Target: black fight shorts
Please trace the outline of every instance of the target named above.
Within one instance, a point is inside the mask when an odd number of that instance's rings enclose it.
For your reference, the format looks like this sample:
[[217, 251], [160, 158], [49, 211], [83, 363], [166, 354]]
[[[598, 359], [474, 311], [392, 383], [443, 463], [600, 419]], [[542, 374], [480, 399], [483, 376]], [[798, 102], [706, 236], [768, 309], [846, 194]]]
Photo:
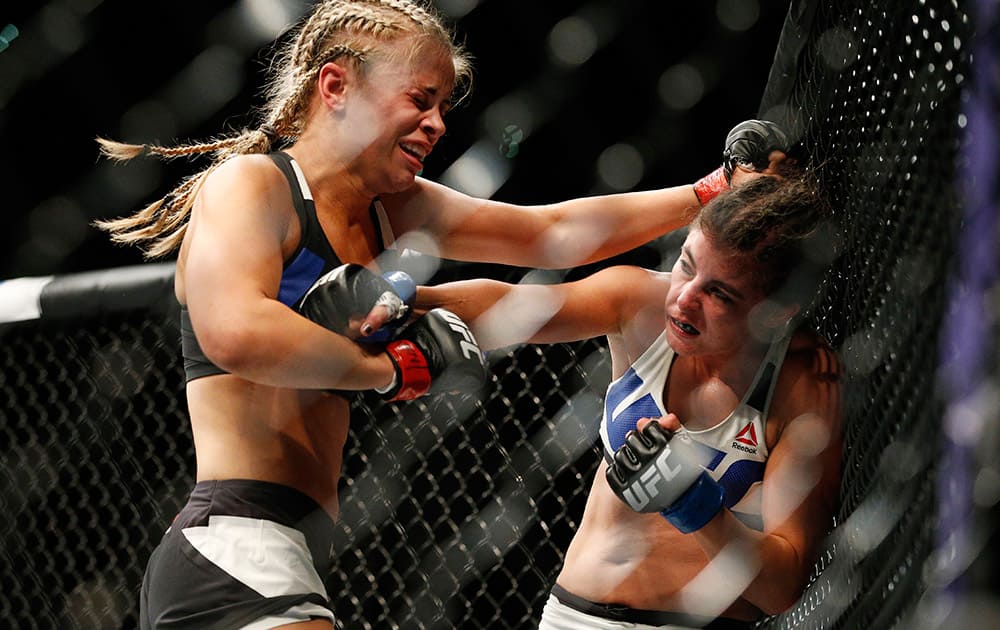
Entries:
[[200, 481], [150, 557], [140, 593], [140, 625], [141, 629], [256, 629], [319, 618], [335, 621], [323, 580], [329, 573], [333, 554], [333, 520], [314, 500], [291, 487], [253, 480]]

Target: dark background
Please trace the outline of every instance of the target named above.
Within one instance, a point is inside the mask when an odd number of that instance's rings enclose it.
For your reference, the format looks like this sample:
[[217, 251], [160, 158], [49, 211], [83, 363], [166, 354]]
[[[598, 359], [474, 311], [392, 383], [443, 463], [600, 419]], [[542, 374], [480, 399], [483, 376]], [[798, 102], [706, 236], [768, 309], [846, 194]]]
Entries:
[[[181, 160], [166, 164], [146, 158], [118, 166], [98, 157], [95, 135], [140, 143], [200, 140], [256, 121], [249, 113], [259, 104], [267, 61], [267, 44], [279, 31], [256, 32], [232, 18], [238, 8], [252, 6], [300, 15], [310, 4], [300, 0], [214, 1], [53, 0], [13, 3], [0, 10], [0, 27], [12, 23], [21, 32], [0, 55], [0, 135], [4, 148], [0, 178], [4, 227], [0, 232], [0, 279], [85, 271], [142, 263], [139, 250], [114, 246], [90, 221], [127, 214], [167, 192], [174, 182], [204, 165]], [[438, 6], [454, 15], [454, 6], [474, 7], [453, 23], [475, 59], [476, 77], [473, 95], [447, 118], [448, 132], [429, 161], [424, 175], [435, 178], [479, 138], [500, 139], [506, 121], [483, 115], [501, 97], [520, 90], [552, 111], [518, 147], [509, 178], [493, 197], [512, 202], [539, 203], [615, 190], [597, 177], [595, 166], [602, 151], [621, 141], [634, 145], [644, 157], [644, 175], [633, 187], [648, 188], [692, 181], [719, 164], [723, 136], [736, 122], [754, 116], [771, 66], [787, 3], [770, 0], [736, 0], [687, 3], [625, 0], [484, 0], [479, 2], [438, 2]], [[571, 68], [552, 59], [548, 35], [559, 21], [574, 14], [595, 16], [590, 22], [610, 34], [586, 62]], [[660, 76], [677, 63], [687, 63], [701, 74], [704, 92], [691, 108], [667, 106], [657, 93]], [[221, 60], [224, 69], [185, 84], [184, 78], [197, 57]], [[718, 14], [752, 26], [732, 28], [722, 24]]]

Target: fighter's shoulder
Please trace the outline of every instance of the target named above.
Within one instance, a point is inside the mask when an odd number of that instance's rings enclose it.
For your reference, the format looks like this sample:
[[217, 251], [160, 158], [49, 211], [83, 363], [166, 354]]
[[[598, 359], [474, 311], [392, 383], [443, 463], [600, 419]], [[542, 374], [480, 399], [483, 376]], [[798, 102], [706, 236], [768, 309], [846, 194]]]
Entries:
[[800, 328], [793, 333], [786, 355], [786, 364], [798, 372], [824, 378], [834, 378], [839, 380], [842, 370], [842, 365], [839, 355], [821, 335], [814, 331], [807, 328]]
[[823, 452], [828, 457], [836, 459], [841, 443], [844, 409], [843, 366], [835, 351], [821, 336], [810, 331], [798, 331], [791, 340], [771, 404], [768, 422], [768, 442], [773, 454], [782, 440], [800, 456], [820, 456]]
[[236, 185], [251, 188], [259, 188], [287, 180], [273, 159], [264, 154], [245, 154], [231, 157], [211, 169], [206, 178], [205, 185], [212, 184], [221, 186]]
[[669, 274], [641, 267], [628, 265], [617, 265], [604, 268], [583, 279], [580, 283], [586, 283], [589, 290], [599, 290], [606, 301], [612, 302], [629, 303], [639, 305], [651, 302], [662, 305], [663, 296], [669, 288]]
[[836, 351], [817, 333], [807, 330], [800, 330], [795, 332], [790, 342], [781, 371], [771, 408], [789, 420], [806, 414], [825, 418], [830, 422], [837, 422], [840, 412], [843, 384], [843, 365]]
[[632, 265], [614, 265], [602, 269], [593, 275], [605, 282], [620, 283], [630, 289], [645, 285], [652, 286], [669, 286], [670, 280], [670, 273]]
[[272, 159], [262, 154], [234, 156], [211, 170], [206, 176], [201, 186], [199, 196], [203, 199], [211, 199], [214, 205], [238, 204], [247, 212], [251, 212], [254, 208], [283, 215], [288, 213], [292, 207], [287, 179]]

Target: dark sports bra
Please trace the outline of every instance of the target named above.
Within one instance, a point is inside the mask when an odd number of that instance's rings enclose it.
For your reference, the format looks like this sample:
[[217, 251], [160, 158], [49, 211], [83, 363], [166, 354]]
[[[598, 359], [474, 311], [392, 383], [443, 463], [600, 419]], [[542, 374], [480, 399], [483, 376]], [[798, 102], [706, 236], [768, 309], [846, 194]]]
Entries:
[[[283, 152], [273, 152], [268, 155], [285, 175], [289, 183], [294, 207], [301, 226], [301, 238], [298, 247], [284, 263], [277, 300], [296, 310], [307, 291], [320, 276], [343, 264], [328, 241], [319, 222], [312, 196], [301, 170], [292, 158]], [[181, 343], [186, 381], [227, 372], [209, 361], [202, 350], [194, 332], [186, 305], [181, 305], [180, 312]], [[385, 254], [393, 241], [393, 236], [386, 216], [377, 198], [371, 205], [370, 216], [375, 227], [378, 249]], [[380, 264], [385, 265], [384, 256], [380, 254]]]

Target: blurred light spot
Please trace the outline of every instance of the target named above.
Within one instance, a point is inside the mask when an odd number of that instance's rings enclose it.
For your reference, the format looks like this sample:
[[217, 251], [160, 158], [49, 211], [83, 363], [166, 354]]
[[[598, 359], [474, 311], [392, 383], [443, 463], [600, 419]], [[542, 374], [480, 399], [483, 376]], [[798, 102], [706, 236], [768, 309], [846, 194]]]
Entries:
[[717, 554], [708, 563], [680, 592], [681, 601], [705, 614], [719, 615], [729, 607], [749, 585], [760, 570], [760, 555], [747, 545], [743, 545], [738, 542], [730, 542]]
[[758, 341], [771, 344], [775, 339], [776, 334], [783, 331], [783, 327], [777, 328], [776, 318], [780, 318], [784, 310], [783, 306], [774, 300], [764, 299], [755, 305], [751, 310], [748, 317], [748, 323], [751, 333]]
[[552, 287], [543, 285], [521, 285], [516, 292], [510, 292], [477, 318], [478, 339], [484, 346], [492, 348], [502, 348], [524, 343], [540, 330], [562, 306], [562, 300]]
[[759, 3], [755, 0], [719, 0], [716, 6], [716, 14], [720, 24], [731, 31], [740, 32], [748, 30], [758, 21], [760, 14]]
[[812, 240], [808, 249], [805, 253], [807, 259], [821, 266], [825, 266], [831, 264], [839, 254], [842, 248], [842, 237], [836, 223], [828, 220], [817, 227], [817, 236]]
[[149, 350], [136, 342], [130, 344], [114, 341], [94, 351], [89, 372], [97, 389], [112, 399], [127, 400], [140, 393], [147, 378], [156, 364]]
[[126, 164], [116, 164], [106, 160], [99, 163], [92, 179], [95, 189], [100, 190], [103, 207], [92, 208], [93, 216], [109, 218], [113, 208], [119, 208], [121, 213], [135, 211], [134, 206], [139, 203], [148, 203], [148, 195], [163, 183], [165, 167], [160, 160], [134, 160]]
[[436, 0], [435, 5], [439, 11], [452, 20], [458, 19], [464, 17], [479, 5], [479, 0]]
[[900, 257], [892, 271], [894, 284], [899, 287], [901, 295], [917, 297], [930, 287], [936, 276], [932, 256], [915, 253]]
[[45, 247], [39, 245], [34, 238], [23, 239], [14, 255], [15, 265], [23, 270], [21, 273], [24, 277], [51, 273], [54, 266], [58, 265], [63, 260], [53, 258]]
[[885, 539], [892, 529], [893, 525], [898, 521], [899, 505], [891, 502], [890, 497], [872, 495], [846, 519], [842, 531], [848, 542], [848, 551], [858, 558], [863, 557], [869, 553]]
[[273, 39], [283, 31], [300, 16], [295, 6], [287, 2], [276, 2], [272, 0], [242, 0], [238, 6], [239, 16], [246, 27], [252, 30], [253, 34], [262, 39]]
[[153, 142], [160, 142], [178, 136], [178, 125], [176, 117], [171, 109], [161, 100], [144, 100], [135, 104], [123, 114], [120, 123], [120, 136], [128, 142], [142, 143]]
[[617, 220], [611, 217], [590, 217], [587, 222], [587, 229], [583, 230], [571, 224], [565, 227], [562, 222], [557, 222], [543, 233], [537, 249], [545, 256], [543, 267], [556, 268], [567, 268], [581, 265], [607, 241], [618, 227]]
[[483, 125], [487, 133], [494, 137], [498, 143], [503, 144], [507, 130], [511, 127], [516, 127], [523, 137], [517, 142], [523, 142], [537, 125], [538, 106], [532, 104], [525, 95], [521, 94], [508, 95], [488, 106], [482, 116]]
[[12, 24], [8, 24], [0, 30], [0, 52], [6, 49], [10, 44], [19, 34], [17, 27]]
[[500, 146], [500, 151], [502, 155], [507, 158], [514, 158], [518, 153], [520, 144], [523, 140], [525, 136], [524, 131], [515, 125], [509, 125], [504, 128], [502, 139]]
[[71, 6], [75, 14], [79, 16], [83, 16], [90, 13], [104, 3], [104, 0], [67, 0], [67, 4]]
[[488, 198], [492, 196], [508, 178], [510, 173], [510, 168], [507, 162], [500, 157], [492, 146], [484, 141], [480, 141], [471, 147], [450, 166], [441, 176], [441, 182], [445, 185], [475, 197]]
[[844, 343], [842, 352], [844, 362], [848, 372], [855, 375], [863, 375], [871, 373], [883, 360], [885, 340], [882, 336], [869, 327], [861, 330], [850, 336]]
[[577, 16], [569, 16], [556, 24], [550, 33], [548, 41], [551, 54], [556, 61], [565, 66], [576, 66], [585, 63], [596, 51], [598, 43], [598, 38], [593, 26], [586, 20]]
[[814, 413], [807, 413], [799, 416], [795, 419], [795, 430], [788, 433], [791, 438], [790, 444], [798, 454], [808, 457], [816, 457], [829, 446], [831, 439], [831, 432], [825, 421], [818, 415]]
[[914, 444], [900, 439], [886, 446], [880, 463], [882, 475], [887, 479], [899, 482], [907, 481], [917, 474], [924, 465], [923, 459]]
[[690, 64], [682, 63], [668, 68], [660, 77], [658, 81], [658, 92], [662, 101], [670, 108], [681, 111], [690, 109], [702, 99], [705, 91], [705, 80], [700, 71]]
[[[60, 627], [85, 627], [93, 623], [95, 609], [103, 612], [102, 620], [115, 619], [115, 625], [122, 623], [127, 616], [131, 603], [129, 598], [112, 578], [111, 582], [103, 575], [98, 575], [92, 579], [80, 582], [65, 596]], [[114, 575], [109, 566], [109, 574]]]
[[69, 54], [76, 51], [83, 45], [85, 38], [81, 23], [77, 17], [60, 5], [54, 3], [45, 6], [41, 14], [41, 23], [42, 33], [45, 39], [52, 48], [64, 54]]
[[[797, 417], [789, 426], [789, 430], [784, 440], [789, 440], [789, 456], [782, 459], [775, 470], [773, 502], [769, 520], [768, 531], [775, 527], [780, 527], [801, 505], [822, 478], [822, 466], [815, 456], [829, 444], [830, 434], [823, 422], [813, 414]], [[815, 438], [816, 444], [810, 441]]]
[[563, 281], [566, 274], [566, 270], [545, 269], [531, 269], [520, 279], [519, 284], [531, 284], [546, 285], [557, 284]]
[[18, 54], [21, 50], [20, 45], [5, 55], [5, 61], [9, 61], [9, 63], [0, 64], [0, 116], [4, 115], [4, 109], [12, 97], [16, 94], [21, 83], [25, 80], [28, 69], [27, 64], [23, 62], [23, 55]]
[[213, 114], [239, 93], [243, 83], [243, 57], [227, 46], [213, 46], [197, 56], [188, 66], [172, 79], [166, 91], [167, 97], [182, 126], [193, 126]]
[[803, 138], [805, 126], [805, 123], [802, 111], [799, 107], [791, 107], [785, 104], [779, 104], [769, 108], [759, 117], [763, 119], [775, 121], [782, 121], [784, 128], [788, 134], [790, 141], [794, 144]]
[[35, 248], [51, 260], [61, 260], [73, 251], [85, 238], [88, 227], [86, 215], [75, 201], [66, 197], [53, 197], [44, 201], [30, 212], [28, 219], [29, 232]]
[[1000, 388], [991, 383], [983, 383], [972, 394], [953, 404], [949, 408], [945, 418], [945, 432], [956, 444], [972, 447], [980, 443], [986, 433], [986, 427], [988, 420], [994, 417], [994, 410], [1000, 408]]
[[638, 150], [630, 144], [619, 143], [609, 147], [602, 152], [597, 161], [597, 173], [599, 178], [613, 190], [624, 191], [634, 188], [644, 176], [644, 161]]
[[[4, 470], [4, 475], [0, 476], [0, 494], [4, 499], [4, 511], [8, 514], [20, 513], [24, 506], [32, 505], [41, 500], [62, 483], [60, 471], [64, 468], [64, 458], [55, 449], [55, 445], [47, 445], [38, 439], [32, 439], [25, 444], [11, 443], [0, 454], [0, 469]], [[27, 424], [23, 416], [12, 423], [13, 427]]]
[[[441, 262], [439, 243], [433, 236], [423, 231], [410, 231], [396, 239], [395, 246], [397, 252], [401, 252], [398, 258], [398, 265], [399, 269], [409, 274], [417, 284], [424, 284], [430, 281], [438, 270]], [[382, 268], [389, 268], [389, 264], [382, 263]], [[385, 250], [385, 256], [390, 256], [389, 250]]]
[[842, 70], [854, 63], [857, 59], [858, 53], [858, 47], [850, 33], [844, 28], [834, 27], [821, 34], [817, 42], [818, 52], [822, 60], [831, 68], [838, 71]]

